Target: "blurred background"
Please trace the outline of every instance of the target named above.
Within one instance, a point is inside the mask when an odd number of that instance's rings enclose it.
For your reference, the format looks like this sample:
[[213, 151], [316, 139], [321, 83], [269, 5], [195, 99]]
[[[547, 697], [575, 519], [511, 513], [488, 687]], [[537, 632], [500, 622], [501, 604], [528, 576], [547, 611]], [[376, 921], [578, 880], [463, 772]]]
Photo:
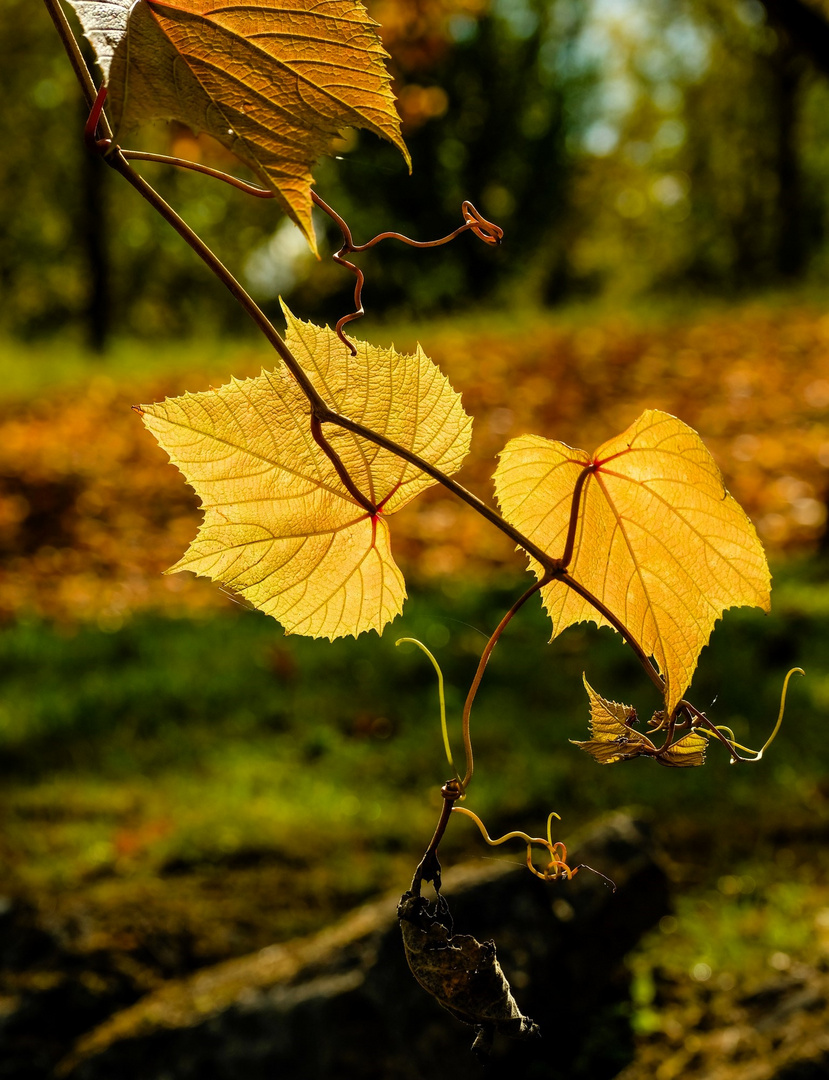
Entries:
[[[667, 408], [700, 431], [768, 547], [775, 576], [772, 614], [728, 612], [702, 656], [692, 699], [749, 745], [762, 745], [775, 720], [785, 671], [800, 664], [781, 735], [760, 765], [731, 768], [714, 747], [706, 768], [676, 774], [645, 760], [599, 768], [567, 741], [586, 737], [587, 709], [580, 678], [645, 713], [656, 704], [638, 666], [611, 632], [575, 627], [553, 645], [540, 605], [523, 612], [498, 647], [475, 707], [476, 808], [491, 829], [540, 828], [551, 808], [563, 814], [562, 836], [604, 812], [624, 806], [653, 821], [673, 883], [675, 912], [631, 955], [630, 1076], [719, 1076], [693, 1039], [699, 1026], [728, 1026], [742, 997], [770, 985], [807, 988], [824, 976], [829, 950], [827, 711], [829, 704], [829, 309], [829, 3], [813, 0], [376, 0], [367, 5], [382, 28], [414, 170], [410, 178], [397, 152], [367, 133], [348, 132], [316, 171], [317, 191], [349, 221], [358, 242], [388, 228], [429, 240], [457, 228], [464, 198], [505, 229], [504, 245], [493, 251], [468, 235], [437, 251], [414, 252], [390, 241], [362, 256], [367, 314], [355, 334], [410, 349], [418, 339], [449, 376], [476, 422], [472, 456], [460, 479], [488, 500], [495, 455], [509, 437], [531, 430], [590, 450], [650, 407]], [[286, 639], [278, 625], [190, 575], [162, 576], [196, 533], [199, 505], [128, 406], [254, 373], [274, 361], [228, 296], [162, 221], [82, 146], [84, 106], [46, 10], [25, 0], [0, 2], [0, 553], [0, 860], [1, 1011], [13, 1051], [3, 1076], [48, 1076], [75, 1036], [168, 979], [318, 927], [383, 888], [404, 888], [434, 825], [443, 773], [434, 676], [421, 654], [393, 647], [397, 636], [419, 636], [441, 659], [456, 719], [486, 637], [524, 586], [523, 562], [503, 539], [436, 489], [397, 517], [393, 543], [412, 596], [402, 618], [378, 638], [333, 643]], [[277, 320], [281, 295], [300, 317], [331, 322], [350, 309], [353, 280], [329, 260], [339, 238], [320, 216], [320, 262], [276, 207], [189, 172], [139, 166]], [[243, 174], [224, 150], [175, 126], [141, 131], [128, 146], [179, 155]], [[447, 859], [482, 857], [480, 839], [458, 826], [447, 837]], [[32, 1029], [55, 1007], [67, 1018], [32, 1050]], [[791, 1021], [805, 1025], [823, 1023], [805, 1008]]]
[[[424, 239], [443, 235], [459, 224], [461, 200], [469, 198], [506, 230], [508, 241], [497, 254], [468, 242], [419, 259], [393, 243], [365, 256], [372, 310], [419, 318], [476, 304], [558, 304], [578, 298], [737, 296], [798, 281], [824, 282], [829, 274], [827, 172], [829, 168], [829, 11], [817, 0], [416, 0], [404, 4], [375, 0], [368, 6], [384, 28], [406, 138], [416, 166], [410, 179], [396, 150], [367, 133], [350, 133], [316, 172], [318, 192], [345, 215], [359, 239], [389, 227]], [[78, 135], [84, 117], [74, 82], [50, 25], [16, 0], [4, 0], [2, 11], [3, 189], [15, 198], [0, 244], [3, 290], [2, 329], [27, 341], [62, 334], [102, 348], [111, 334], [171, 335], [242, 330], [244, 317], [229, 304], [214, 304], [214, 285], [191, 255], [115, 176], [85, 154]], [[180, 171], [147, 168], [147, 173], [266, 303], [281, 293], [316, 318], [339, 313], [348, 302], [350, 280], [328, 263], [317, 265], [275, 208]], [[232, 167], [233, 159], [181, 129], [142, 132], [140, 145]], [[319, 221], [330, 242], [340, 244], [329, 222]]]

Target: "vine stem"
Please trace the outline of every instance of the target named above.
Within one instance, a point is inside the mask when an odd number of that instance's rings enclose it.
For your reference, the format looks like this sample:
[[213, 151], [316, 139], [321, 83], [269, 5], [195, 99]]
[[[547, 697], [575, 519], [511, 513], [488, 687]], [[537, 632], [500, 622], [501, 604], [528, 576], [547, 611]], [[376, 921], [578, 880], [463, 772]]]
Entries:
[[514, 616], [529, 599], [552, 579], [544, 576], [531, 585], [513, 604], [501, 620], [484, 648], [472, 683], [465, 702], [462, 719], [462, 731], [466, 762], [466, 773], [460, 785], [464, 793], [473, 776], [474, 763], [470, 731], [471, 709], [487, 665], [494, 649], [501, 635]]
[[[108, 142], [101, 150], [105, 161], [129, 183], [183, 239], [238, 302], [282, 360], [308, 401], [312, 417], [318, 422], [315, 437], [340, 475], [347, 471], [335, 451], [322, 435], [321, 424], [331, 423], [387, 450], [430, 476], [512, 540], [541, 565], [546, 581], [559, 580], [584, 598], [619, 632], [633, 649], [651, 679], [662, 690], [664, 682], [629, 630], [598, 598], [568, 575], [563, 560], [551, 557], [475, 495], [435, 466], [415, 453], [329, 407], [272, 323], [240, 283], [208, 246], [148, 182], [133, 169], [119, 147]], [[95, 108], [105, 90], [97, 91], [77, 41], [58, 0], [43, 0], [68, 55], [90, 110]], [[349, 493], [372, 514], [375, 508], [355, 487]], [[108, 140], [112, 132], [102, 113], [99, 123]]]
[[355, 421], [328, 409], [325, 415], [319, 418], [324, 422], [330, 422], [370, 441], [414, 465], [421, 471], [430, 476], [505, 534], [541, 564], [551, 577], [564, 577], [561, 560], [552, 558], [475, 495], [441, 470], [415, 453]]
[[[94, 108], [97, 95], [97, 89], [88, 66], [65, 14], [58, 0], [45, 0], [46, 7], [60, 37], [90, 110]], [[112, 138], [112, 131], [105, 117], [101, 117], [101, 125], [106, 138]]]
[[[312, 415], [320, 424], [331, 423], [365, 439], [409, 462], [444, 486], [535, 558], [546, 570], [554, 575], [561, 569], [561, 560], [552, 558], [475, 495], [441, 470], [415, 453], [329, 407], [319, 394], [307, 374], [268, 318], [238, 281], [204, 242], [177, 213], [131, 166], [119, 149], [115, 148], [106, 155], [107, 162], [126, 179], [175, 230], [226, 287], [254, 322], [281, 358], [309, 401]], [[360, 505], [373, 508], [372, 504], [359, 498]], [[330, 455], [336, 453], [329, 445]]]
[[695, 718], [699, 727], [704, 727], [706, 733], [719, 740], [729, 752], [732, 764], [738, 761], [749, 762], [754, 759], [745, 758], [737, 752], [733, 745], [710, 719], [688, 701], [684, 700], [679, 703], [678, 709], [685, 709]]
[[623, 622], [597, 597], [565, 571], [560, 574], [552, 575], [555, 579], [560, 581], [579, 595], [604, 617], [609, 624], [622, 636], [634, 653], [648, 676], [660, 694], [664, 693], [665, 687], [665, 681], [635, 637]]
[[457, 779], [452, 779], [441, 787], [441, 794], [443, 801], [441, 812], [434, 834], [422, 858], [415, 871], [410, 890], [413, 895], [420, 896], [421, 882], [430, 880], [433, 884], [436, 892], [440, 893], [441, 883], [441, 868], [437, 853], [438, 848], [446, 829], [455, 802], [462, 797], [462, 789]]

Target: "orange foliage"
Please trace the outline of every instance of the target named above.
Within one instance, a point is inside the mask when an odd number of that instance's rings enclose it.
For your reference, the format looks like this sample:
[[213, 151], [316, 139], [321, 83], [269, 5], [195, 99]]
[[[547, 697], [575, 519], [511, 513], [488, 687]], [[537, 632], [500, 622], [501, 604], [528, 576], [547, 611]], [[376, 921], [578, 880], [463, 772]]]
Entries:
[[371, 16], [380, 24], [379, 32], [384, 45], [393, 58], [394, 66], [408, 73], [430, 69], [445, 55], [452, 43], [449, 27], [451, 18], [458, 16], [479, 19], [489, 8], [491, 0], [407, 0], [406, 4], [395, 0], [368, 0], [367, 7]]
[[[753, 519], [771, 554], [814, 549], [824, 532], [829, 481], [829, 317], [808, 309], [774, 310], [753, 306], [680, 323], [636, 325], [621, 317], [594, 320], [588, 325], [533, 325], [508, 331], [456, 329], [428, 335], [428, 353], [440, 364], [474, 418], [472, 455], [458, 478], [491, 503], [495, 456], [510, 438], [530, 431], [577, 445], [597, 445], [650, 406], [674, 413], [701, 433], [723, 471], [728, 488]], [[119, 388], [102, 376], [83, 388], [0, 409], [0, 615], [9, 618], [27, 610], [60, 620], [91, 619], [115, 627], [134, 610], [147, 608], [181, 611], [214, 609], [230, 602], [214, 585], [186, 574], [162, 575], [182, 554], [199, 527], [198, 501], [129, 408], [134, 402], [206, 387], [207, 381], [189, 377]], [[424, 580], [524, 568], [508, 540], [439, 488], [433, 488], [398, 514], [393, 553], [406, 573]]]
[[229, 602], [218, 591], [188, 575], [160, 576], [192, 538], [198, 516], [196, 499], [129, 409], [136, 397], [102, 377], [81, 389], [41, 399], [25, 406], [4, 406], [0, 417], [0, 615], [6, 617], [28, 611], [56, 619], [96, 619], [104, 627], [117, 628], [130, 611], [148, 606], [173, 609], [211, 607]]
[[[829, 316], [806, 308], [773, 310], [755, 304], [689, 320], [638, 326], [622, 315], [569, 326], [532, 326], [526, 331], [474, 334], [465, 329], [429, 338], [429, 352], [463, 396], [464, 407], [474, 418], [472, 454], [459, 479], [489, 500], [496, 455], [511, 437], [532, 432], [579, 446], [595, 446], [635, 419], [645, 408], [658, 408], [677, 416], [700, 433], [722, 470], [728, 489], [753, 520], [770, 554], [814, 550], [824, 533], [829, 485]], [[399, 517], [397, 554], [414, 560], [427, 576], [485, 572], [496, 565], [516, 565], [510, 543], [438, 489], [426, 494], [417, 509], [404, 511]]]

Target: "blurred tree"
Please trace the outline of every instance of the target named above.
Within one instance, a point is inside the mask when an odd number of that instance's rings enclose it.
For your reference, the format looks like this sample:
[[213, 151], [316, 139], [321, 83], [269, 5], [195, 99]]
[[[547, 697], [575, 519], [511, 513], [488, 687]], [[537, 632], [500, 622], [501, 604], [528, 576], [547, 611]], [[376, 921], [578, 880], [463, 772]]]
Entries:
[[76, 97], [74, 78], [55, 42], [54, 29], [44, 10], [32, 17], [31, 5], [22, 0], [8, 0], [0, 9], [0, 91], [4, 105], [0, 113], [0, 137], [4, 151], [0, 155], [0, 189], [3, 193], [2, 224], [0, 231], [0, 277], [5, 325], [16, 332], [31, 333], [48, 323], [59, 327], [81, 310], [88, 299], [80, 221], [82, 194], [80, 155], [76, 148], [77, 134], [67, 130], [66, 114]]
[[[160, 219], [100, 162], [90, 159], [82, 144], [83, 112], [75, 79], [44, 6], [23, 0], [5, 0], [0, 6], [0, 92], [5, 107], [0, 111], [0, 186], [3, 196], [0, 236], [0, 280], [3, 299], [0, 322], [3, 332], [25, 337], [70, 332], [100, 349], [109, 329], [138, 334], [233, 331], [244, 324], [234, 305], [211, 303], [219, 290], [192, 255]], [[190, 174], [148, 166], [146, 172], [173, 203], [221, 250], [239, 272], [250, 248], [267, 235], [279, 217], [276, 208]], [[209, 157], [222, 167], [234, 166], [232, 159], [176, 127], [151, 129], [140, 134], [141, 147], [163, 151], [178, 147], [186, 156]]]
[[785, 33], [796, 51], [810, 58], [817, 68], [829, 76], [829, 4], [824, 0], [761, 0], [771, 25]]
[[566, 145], [579, 121], [579, 98], [591, 76], [586, 68], [576, 63], [575, 52], [585, 8], [568, 0], [494, 0], [490, 5], [421, 0], [412, 6], [377, 3], [374, 7], [393, 55], [405, 135], [416, 166], [410, 179], [402, 175], [388, 148], [361, 138], [360, 152], [341, 167], [320, 171], [320, 192], [337, 191], [338, 204], [351, 205], [349, 219], [358, 235], [365, 238], [382, 228], [394, 228], [416, 238], [434, 238], [459, 225], [461, 201], [471, 199], [484, 214], [505, 227], [504, 246], [497, 253], [467, 237], [438, 252], [414, 257], [408, 249], [389, 243], [362, 259], [369, 272], [368, 303], [411, 307], [414, 312], [453, 306], [512, 290], [529, 302], [559, 298], [567, 274], [561, 226], [567, 215], [572, 161]]
[[[506, 228], [505, 244], [496, 253], [467, 236], [444, 249], [416, 254], [391, 241], [360, 258], [369, 275], [365, 298], [372, 314], [395, 308], [416, 315], [492, 300], [549, 303], [574, 292], [637, 293], [684, 288], [746, 288], [811, 272], [829, 276], [829, 82], [829, 0], [406, 0], [369, 0], [391, 54], [405, 131], [416, 166], [410, 178], [395, 152], [370, 135], [349, 133], [317, 171], [318, 189], [350, 222], [359, 241], [386, 227], [430, 240], [457, 227], [464, 197]], [[74, 80], [45, 10], [24, 0], [5, 0], [0, 7], [0, 123], [3, 226], [0, 230], [1, 330], [23, 336], [82, 330], [92, 346], [101, 348], [108, 330], [140, 335], [239, 333], [246, 324], [234, 304], [215, 302], [219, 288], [180, 241], [130, 190], [84, 154]], [[353, 281], [329, 261], [316, 263], [277, 207], [179, 170], [142, 165], [142, 170], [273, 311], [280, 292], [310, 317], [332, 319], [348, 309]], [[134, 144], [242, 171], [224, 151], [176, 126], [141, 131]], [[339, 240], [330, 222], [320, 222], [330, 246]]]
[[[558, 295], [564, 275], [561, 243], [555, 243], [566, 206], [569, 162], [565, 141], [577, 111], [569, 99], [585, 79], [569, 60], [579, 30], [581, 6], [565, 0], [415, 0], [405, 5], [376, 0], [371, 9], [381, 19], [395, 59], [402, 115], [416, 165], [411, 179], [395, 155], [370, 136], [346, 135], [336, 160], [325, 161], [317, 171], [319, 191], [345, 213], [359, 236], [389, 227], [429, 239], [458, 226], [462, 199], [477, 200], [484, 213], [504, 221], [510, 234], [504, 252], [495, 255], [468, 238], [435, 256], [412, 257], [412, 252], [389, 245], [364, 260], [375, 270], [367, 297], [374, 310], [405, 303], [421, 312], [482, 297], [515, 277], [537, 299]], [[124, 186], [110, 181], [99, 163], [86, 161], [78, 129], [68, 126], [66, 104], [78, 95], [45, 11], [33, 20], [24, 0], [7, 0], [0, 12], [0, 89], [10, 106], [0, 118], [0, 136], [4, 144], [3, 189], [16, 209], [0, 252], [0, 272], [7, 285], [2, 323], [9, 332], [26, 335], [57, 331], [84, 321], [90, 342], [100, 347], [106, 332], [106, 311], [115, 330], [155, 333], [238, 331], [241, 325], [233, 306], [209, 303], [216, 290], [188, 250]], [[313, 264], [273, 204], [256, 201], [187, 173], [142, 165], [153, 182], [222, 255], [273, 306], [277, 292], [294, 292], [308, 314], [334, 317], [350, 304], [351, 279], [335, 266]], [[239, 166], [220, 150], [176, 128], [144, 131], [132, 144], [206, 161], [239, 172]]]
[[746, 289], [801, 275], [821, 245], [827, 213], [826, 178], [818, 185], [809, 171], [818, 165], [804, 118], [813, 96], [824, 91], [805, 54], [788, 34], [770, 27], [760, 0], [663, 0], [645, 4], [637, 0], [621, 1], [589, 24], [586, 38], [602, 59], [601, 96], [584, 134], [585, 157], [575, 194], [578, 212], [574, 249], [574, 273], [587, 284], [628, 294], [649, 289], [675, 290], [688, 282], [706, 288]]

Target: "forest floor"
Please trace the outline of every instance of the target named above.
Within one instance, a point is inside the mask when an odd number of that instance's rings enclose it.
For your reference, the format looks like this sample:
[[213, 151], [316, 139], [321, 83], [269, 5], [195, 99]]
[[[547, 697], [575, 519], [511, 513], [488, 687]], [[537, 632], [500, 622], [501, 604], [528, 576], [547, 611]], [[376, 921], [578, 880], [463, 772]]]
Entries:
[[[128, 406], [258, 372], [264, 357], [252, 347], [154, 350], [151, 362], [126, 347], [94, 363], [81, 354], [0, 346], [0, 620], [0, 873], [7, 910], [37, 933], [56, 932], [68, 957], [117, 955], [124, 1001], [174, 975], [313, 930], [370, 896], [407, 882], [433, 827], [444, 773], [434, 675], [422, 653], [393, 646], [397, 637], [417, 636], [438, 655], [446, 677], [450, 718], [456, 717], [486, 636], [522, 588], [523, 559], [437, 489], [398, 516], [392, 542], [413, 599], [385, 635], [332, 643], [286, 638], [276, 624], [191, 575], [162, 576], [196, 532], [198, 503]], [[799, 664], [808, 676], [793, 683], [782, 733], [761, 764], [734, 768], [712, 747], [706, 768], [674, 772], [647, 760], [600, 768], [567, 741], [587, 735], [582, 671], [605, 696], [654, 708], [653, 693], [615, 634], [582, 625], [549, 646], [550, 625], [540, 605], [529, 605], [496, 650], [474, 712], [477, 773], [470, 801], [493, 833], [521, 826], [537, 834], [551, 809], [562, 814], [562, 839], [603, 811], [627, 806], [652, 819], [675, 887], [676, 909], [630, 958], [634, 990], [632, 1013], [643, 1077], [715, 1076], [705, 1031], [734, 1030], [752, 995], [781, 980], [807, 981], [829, 958], [827, 711], [829, 703], [829, 565], [824, 542], [829, 471], [829, 318], [806, 304], [709, 309], [683, 318], [541, 317], [516, 326], [439, 324], [426, 343], [476, 419], [472, 458], [460, 479], [487, 499], [496, 451], [513, 435], [531, 430], [590, 449], [628, 425], [644, 407], [664, 407], [700, 430], [770, 550], [775, 578], [772, 614], [728, 612], [702, 656], [692, 698], [749, 745], [761, 745], [774, 724], [785, 670]], [[490, 856], [468, 822], [447, 835], [446, 860]], [[0, 991], [9, 1002], [49, 971], [14, 961]]]

